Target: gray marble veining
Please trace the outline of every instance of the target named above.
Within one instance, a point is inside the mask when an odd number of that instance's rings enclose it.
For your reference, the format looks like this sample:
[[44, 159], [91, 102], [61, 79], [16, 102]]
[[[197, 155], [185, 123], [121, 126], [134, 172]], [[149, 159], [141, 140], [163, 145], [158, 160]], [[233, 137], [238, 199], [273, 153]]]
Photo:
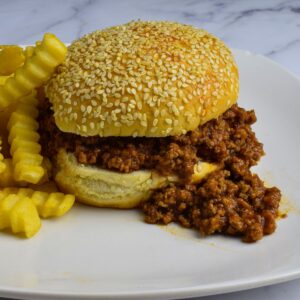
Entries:
[[109, 1], [101, 0], [55, 0], [51, 1], [25, 0], [0, 0], [0, 34], [2, 43], [19, 43], [23, 44], [32, 43], [41, 37], [46, 30], [56, 33], [62, 40], [69, 42], [91, 31], [108, 26], [124, 23], [134, 19], [157, 20], [173, 20], [202, 27], [223, 39], [229, 46], [252, 51], [265, 55], [284, 65], [291, 71], [300, 76], [300, 0], [294, 0], [189, 0], [113, 0]]

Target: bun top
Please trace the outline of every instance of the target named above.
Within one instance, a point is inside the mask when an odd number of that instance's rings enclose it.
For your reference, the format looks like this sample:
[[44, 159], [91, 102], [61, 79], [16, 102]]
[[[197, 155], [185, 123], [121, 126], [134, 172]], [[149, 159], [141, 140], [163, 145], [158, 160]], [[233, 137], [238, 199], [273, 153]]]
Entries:
[[186, 25], [170, 22], [144, 22], [138, 21], [93, 32], [72, 43], [65, 61], [58, 69], [46, 88], [46, 94], [53, 106], [55, 121], [61, 131], [74, 133], [83, 136], [135, 136], [160, 137], [183, 134], [220, 115], [236, 102], [239, 88], [237, 67], [230, 51], [222, 41], [203, 30]]

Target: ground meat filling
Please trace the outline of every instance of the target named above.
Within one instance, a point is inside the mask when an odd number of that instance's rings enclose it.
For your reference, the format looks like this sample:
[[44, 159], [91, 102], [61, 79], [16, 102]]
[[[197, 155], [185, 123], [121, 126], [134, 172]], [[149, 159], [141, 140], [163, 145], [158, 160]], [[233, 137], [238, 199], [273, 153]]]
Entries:
[[206, 178], [201, 184], [195, 185], [174, 185], [155, 191], [150, 200], [142, 204], [146, 222], [153, 223], [167, 224], [171, 222], [176, 222], [185, 227], [191, 228], [195, 228], [203, 235], [210, 235], [216, 233], [223, 233], [229, 235], [241, 236], [243, 241], [248, 242], [253, 242], [261, 239], [264, 235], [273, 233], [276, 228], [276, 219], [278, 211], [279, 202], [281, 197], [280, 192], [277, 188], [265, 188], [258, 176], [250, 173], [238, 179], [232, 177], [230, 171], [226, 170], [221, 170], [213, 173]]
[[95, 165], [107, 169], [127, 173], [142, 169], [150, 169], [155, 170], [164, 175], [176, 174], [187, 181], [193, 173], [194, 164], [200, 159], [230, 166], [235, 161], [235, 165], [243, 164], [245, 168], [255, 165], [263, 154], [262, 144], [258, 142], [253, 131], [251, 130], [251, 126], [256, 120], [254, 112], [245, 110], [235, 105], [217, 119], [210, 121], [185, 135], [175, 137], [153, 138], [111, 137], [107, 138], [95, 137], [83, 137], [58, 131], [48, 102], [42, 104], [39, 120], [40, 126], [41, 142], [44, 156], [53, 157], [56, 153], [57, 149], [64, 148], [74, 153], [79, 163]]
[[[271, 233], [276, 229], [276, 221], [281, 194], [277, 188], [266, 188], [258, 176], [251, 173], [250, 167], [256, 164], [264, 153], [262, 144], [258, 141], [250, 126], [257, 120], [254, 111], [247, 111], [234, 105], [217, 119], [211, 121], [184, 135], [174, 137], [158, 138], [149, 138], [115, 137], [106, 138], [96, 137], [82, 137], [72, 134], [63, 133], [56, 127], [49, 102], [41, 103], [39, 120], [42, 150], [45, 156], [53, 157], [59, 148], [63, 148], [74, 153], [79, 163], [94, 165], [111, 170], [126, 173], [142, 169], [148, 169], [155, 170], [163, 175], [175, 174], [181, 178], [181, 182], [155, 191], [150, 200], [142, 204], [141, 208], [145, 215], [145, 222], [167, 224], [174, 221], [185, 227], [195, 228], [203, 235], [208, 235], [216, 233], [239, 236], [246, 242], [254, 242]], [[211, 162], [217, 163], [221, 168], [211, 174], [201, 182], [197, 184], [190, 184], [189, 179], [193, 172], [194, 164], [200, 159]]]

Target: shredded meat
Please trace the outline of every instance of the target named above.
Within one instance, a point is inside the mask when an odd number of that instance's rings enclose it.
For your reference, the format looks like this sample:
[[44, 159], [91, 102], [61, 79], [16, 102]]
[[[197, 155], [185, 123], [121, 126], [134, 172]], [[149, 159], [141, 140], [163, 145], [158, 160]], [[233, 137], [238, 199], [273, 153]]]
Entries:
[[[39, 120], [42, 150], [45, 156], [53, 157], [59, 148], [63, 148], [74, 153], [79, 163], [96, 165], [111, 170], [127, 173], [142, 169], [150, 169], [155, 170], [164, 175], [176, 174], [181, 178], [181, 182], [155, 191], [147, 202], [141, 204], [141, 208], [145, 215], [145, 222], [167, 224], [174, 221], [185, 227], [195, 228], [203, 235], [218, 233], [241, 236], [244, 242], [253, 242], [261, 239], [264, 235], [273, 233], [276, 228], [276, 220], [281, 194], [277, 188], [266, 188], [259, 177], [251, 173], [250, 168], [257, 163], [264, 153], [262, 144], [258, 141], [250, 126], [257, 120], [254, 111], [247, 111], [235, 105], [215, 120], [210, 121], [185, 135], [161, 138], [111, 137], [107, 138], [95, 137], [83, 137], [59, 131], [55, 123], [48, 101], [41, 103]], [[194, 164], [200, 159], [218, 164], [221, 167], [198, 184], [192, 184], [188, 181], [193, 172]]]

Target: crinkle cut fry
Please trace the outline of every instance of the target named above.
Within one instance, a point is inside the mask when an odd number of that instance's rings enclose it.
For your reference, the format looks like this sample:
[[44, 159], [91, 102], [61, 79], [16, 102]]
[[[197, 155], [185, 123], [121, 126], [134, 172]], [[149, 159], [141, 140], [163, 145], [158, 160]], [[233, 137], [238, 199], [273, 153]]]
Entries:
[[41, 221], [37, 209], [35, 205], [31, 199], [27, 197], [22, 195], [10, 194], [4, 196], [0, 193], [2, 196], [0, 202], [0, 229], [10, 229], [14, 234], [23, 233], [28, 239], [37, 233], [41, 226]]
[[13, 74], [19, 67], [23, 65], [25, 58], [24, 53], [22, 47], [21, 47], [17, 45], [11, 45], [1, 49], [0, 50], [0, 76], [7, 76]]
[[31, 91], [45, 83], [52, 75], [56, 67], [64, 61], [67, 51], [66, 47], [54, 34], [46, 33], [40, 45], [36, 47], [32, 56], [27, 56], [24, 64], [16, 70], [14, 75], [6, 80], [3, 86], [0, 86], [0, 109], [2, 109], [17, 101], [21, 98], [31, 93]]
[[4, 170], [5, 172], [6, 166], [4, 162], [4, 157], [2, 153], [1, 154], [2, 146], [2, 140], [0, 136], [0, 175]]
[[5, 164], [5, 168], [4, 170], [0, 175], [0, 188], [4, 188], [14, 186], [24, 186], [25, 184], [20, 182], [16, 182], [14, 178], [14, 169], [12, 159], [4, 159], [3, 162], [4, 166]]
[[0, 191], [0, 200], [6, 197], [11, 194], [19, 196], [27, 197], [31, 199], [35, 205], [37, 209], [39, 214], [42, 218], [59, 217], [65, 214], [71, 209], [74, 204], [75, 200], [75, 196], [70, 194], [65, 194], [56, 192], [54, 193], [48, 193], [39, 191], [35, 191], [31, 189], [27, 188], [6, 188]]
[[37, 132], [38, 126], [36, 119], [38, 115], [38, 111], [36, 108], [37, 101], [34, 93], [26, 98], [22, 98], [16, 109], [12, 114], [9, 120], [8, 125], [9, 135], [8, 140], [11, 146], [10, 151], [12, 158], [14, 170], [14, 179], [20, 182], [37, 183], [41, 180], [45, 173], [45, 170], [42, 165], [43, 159], [42, 155], [40, 154], [41, 150], [41, 146], [38, 142], [40, 137]]

